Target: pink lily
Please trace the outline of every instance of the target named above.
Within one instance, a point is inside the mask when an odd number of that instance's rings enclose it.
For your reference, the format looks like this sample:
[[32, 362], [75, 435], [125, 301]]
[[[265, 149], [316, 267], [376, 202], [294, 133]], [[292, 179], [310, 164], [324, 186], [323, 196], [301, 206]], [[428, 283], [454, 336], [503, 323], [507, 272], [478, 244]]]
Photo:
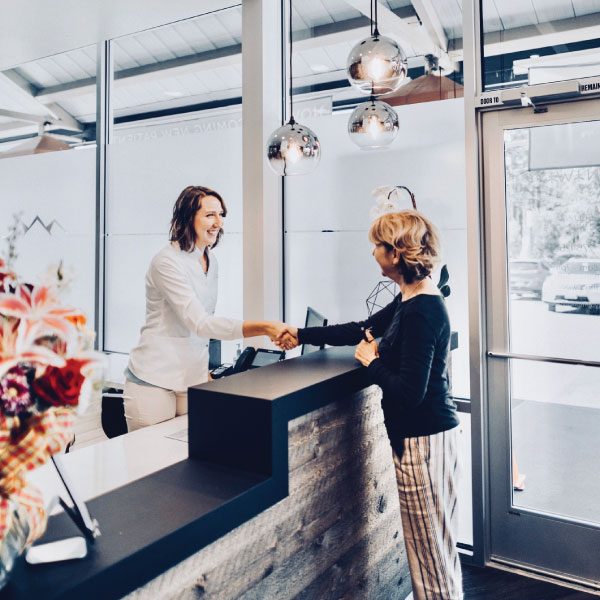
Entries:
[[5, 320], [0, 320], [0, 377], [17, 365], [21, 363], [26, 363], [34, 365], [46, 366], [50, 365], [60, 367], [65, 366], [65, 359], [44, 346], [34, 344], [34, 340], [37, 334], [35, 328], [30, 331], [29, 336], [21, 324], [15, 331], [13, 324]]
[[81, 310], [63, 307], [52, 295], [47, 287], [42, 286], [34, 287], [32, 291], [28, 286], [20, 285], [14, 294], [0, 294], [0, 313], [10, 317], [19, 318], [25, 325], [25, 335], [28, 339], [35, 329], [38, 336], [49, 335], [58, 335], [64, 339], [69, 347], [77, 336], [77, 328], [67, 317], [81, 316]]

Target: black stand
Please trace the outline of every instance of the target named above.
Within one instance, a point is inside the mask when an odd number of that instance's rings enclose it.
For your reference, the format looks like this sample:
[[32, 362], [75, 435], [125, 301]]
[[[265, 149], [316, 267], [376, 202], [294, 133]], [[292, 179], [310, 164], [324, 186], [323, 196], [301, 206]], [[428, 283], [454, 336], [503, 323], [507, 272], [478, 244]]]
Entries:
[[[72, 507], [59, 495], [57, 499], [67, 515], [71, 518], [84, 537], [75, 537], [30, 547], [26, 554], [26, 561], [31, 564], [37, 564], [84, 558], [87, 554], [87, 542], [94, 543], [96, 537], [101, 535], [97, 521], [91, 517], [86, 505], [76, 494], [73, 485], [59, 456], [55, 456], [50, 458], [55, 467], [72, 503]], [[50, 504], [49, 512], [55, 504], [56, 497]]]

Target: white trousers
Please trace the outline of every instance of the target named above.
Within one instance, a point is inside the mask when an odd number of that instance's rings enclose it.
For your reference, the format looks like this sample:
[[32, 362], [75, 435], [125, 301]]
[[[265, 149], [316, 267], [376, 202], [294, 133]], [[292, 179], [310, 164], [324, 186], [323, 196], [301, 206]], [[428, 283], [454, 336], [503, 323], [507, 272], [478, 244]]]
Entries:
[[456, 487], [456, 480], [458, 468], [457, 451], [457, 428], [433, 435], [405, 439], [403, 455], [399, 457], [394, 451], [394, 459], [399, 495], [404, 537], [412, 583], [414, 600], [463, 600], [462, 577], [459, 555], [456, 547], [458, 518]]
[[175, 391], [158, 387], [142, 385], [126, 380], [123, 396], [125, 415], [129, 432], [170, 419], [188, 413], [188, 398], [187, 391]]

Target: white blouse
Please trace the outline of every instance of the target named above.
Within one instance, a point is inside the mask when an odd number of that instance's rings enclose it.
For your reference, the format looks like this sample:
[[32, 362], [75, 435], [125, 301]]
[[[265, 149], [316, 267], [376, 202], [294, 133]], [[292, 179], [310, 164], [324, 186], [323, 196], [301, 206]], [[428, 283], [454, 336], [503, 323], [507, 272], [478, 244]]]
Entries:
[[218, 266], [215, 256], [210, 256], [209, 267], [206, 274], [200, 262], [202, 252], [196, 247], [192, 253], [182, 251], [179, 246], [169, 244], [159, 251], [152, 260], [145, 279], [146, 293], [146, 324], [142, 327], [139, 344], [131, 351], [128, 367], [136, 377], [148, 383], [171, 390], [181, 391], [208, 380], [208, 346], [210, 338], [228, 340], [239, 339], [243, 337], [241, 320], [213, 316], [217, 298]]

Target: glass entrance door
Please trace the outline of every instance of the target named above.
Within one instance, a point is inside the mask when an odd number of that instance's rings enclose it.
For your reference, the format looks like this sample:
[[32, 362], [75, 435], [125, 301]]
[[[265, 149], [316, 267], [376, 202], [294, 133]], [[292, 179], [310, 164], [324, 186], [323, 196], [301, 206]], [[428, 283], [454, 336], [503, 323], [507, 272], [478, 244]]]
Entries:
[[548, 112], [536, 115], [531, 108], [485, 113], [483, 117], [485, 243], [486, 247], [485, 274], [489, 462], [490, 544], [492, 559], [544, 571], [600, 588], [600, 100], [548, 106]]

